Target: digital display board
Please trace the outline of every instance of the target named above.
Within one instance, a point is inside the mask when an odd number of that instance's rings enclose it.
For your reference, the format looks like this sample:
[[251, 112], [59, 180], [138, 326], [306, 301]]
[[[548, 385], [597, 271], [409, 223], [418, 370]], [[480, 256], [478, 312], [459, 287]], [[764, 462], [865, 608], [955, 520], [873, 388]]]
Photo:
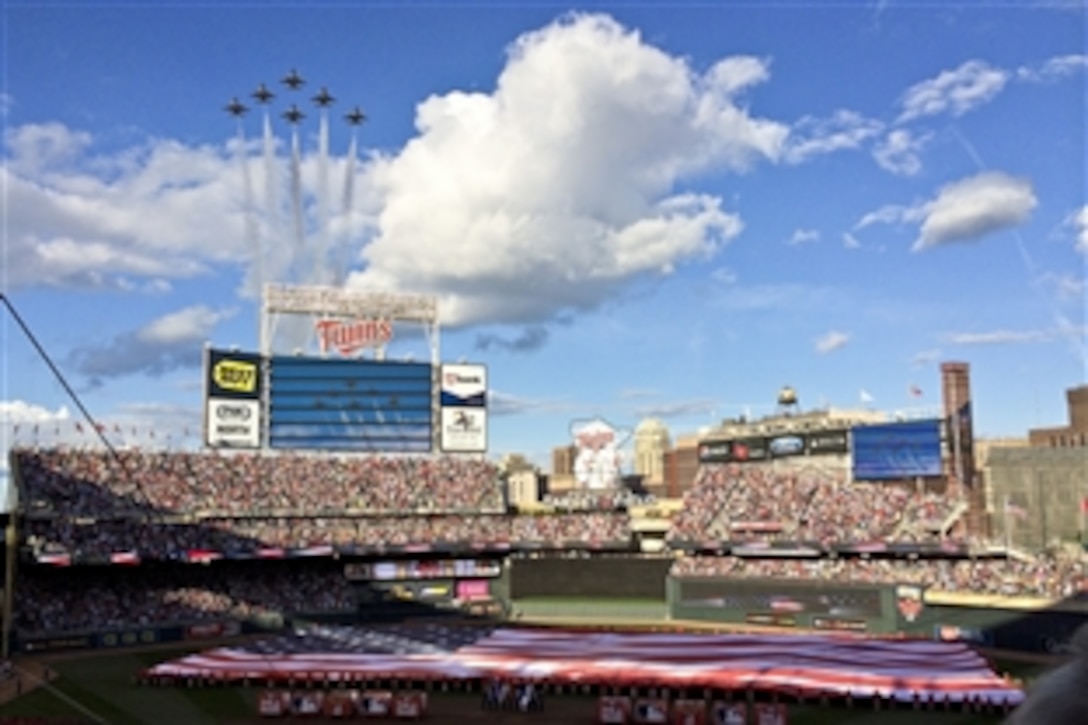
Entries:
[[898, 480], [906, 478], [938, 476], [942, 474], [941, 439], [941, 422], [937, 419], [855, 427], [851, 432], [853, 476], [855, 480]]
[[370, 452], [429, 452], [432, 448], [434, 390], [431, 364], [419, 363], [276, 356], [269, 360], [269, 447]]
[[686, 579], [680, 581], [680, 604], [684, 607], [717, 608], [742, 612], [746, 615], [794, 615], [805, 614], [829, 617], [862, 619], [879, 617], [883, 614], [882, 587], [876, 586], [847, 587], [841, 586], [807, 586], [789, 582], [764, 582], [711, 579]]

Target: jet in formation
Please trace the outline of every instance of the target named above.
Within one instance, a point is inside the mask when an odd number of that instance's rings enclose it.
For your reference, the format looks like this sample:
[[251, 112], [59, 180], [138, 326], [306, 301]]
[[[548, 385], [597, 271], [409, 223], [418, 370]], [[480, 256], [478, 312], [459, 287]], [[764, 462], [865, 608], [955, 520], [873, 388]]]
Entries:
[[350, 125], [357, 126], [363, 123], [367, 117], [357, 105], [352, 111], [345, 115], [345, 118]]
[[274, 94], [269, 90], [263, 82], [258, 87], [251, 95], [259, 104], [267, 104], [274, 98]]
[[292, 104], [288, 110], [283, 113], [282, 117], [292, 124], [298, 124], [305, 116], [302, 111], [298, 109], [296, 105]]
[[305, 80], [298, 74], [297, 70], [293, 69], [280, 81], [291, 90], [297, 90], [305, 84]]
[[237, 118], [242, 116], [249, 110], [246, 106], [240, 102], [238, 98], [234, 97], [228, 105], [224, 109], [231, 115]]
[[322, 87], [319, 93], [312, 98], [313, 102], [318, 106], [322, 108], [326, 108], [331, 105], [336, 100], [325, 87]]

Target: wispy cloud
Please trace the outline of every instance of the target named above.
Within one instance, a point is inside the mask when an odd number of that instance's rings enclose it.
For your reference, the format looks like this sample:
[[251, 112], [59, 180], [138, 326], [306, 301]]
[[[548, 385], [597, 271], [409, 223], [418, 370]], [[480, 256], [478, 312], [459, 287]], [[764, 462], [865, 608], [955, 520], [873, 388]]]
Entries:
[[160, 317], [138, 329], [123, 333], [105, 342], [81, 346], [72, 351], [69, 362], [78, 373], [87, 377], [92, 386], [100, 385], [104, 379], [139, 373], [155, 376], [160, 376], [179, 369], [199, 366], [201, 357], [201, 344], [210, 338], [212, 330], [222, 321], [234, 315], [234, 310], [216, 310], [197, 304]]
[[1010, 345], [1048, 342], [1071, 337], [1084, 337], [1088, 329], [1083, 326], [1070, 325], [1062, 328], [1057, 328], [1033, 330], [1000, 330], [984, 332], [966, 332], [950, 333], [944, 336], [944, 340], [949, 344], [962, 345]]
[[847, 345], [851, 338], [850, 334], [839, 331], [830, 331], [816, 340], [815, 345], [816, 351], [821, 354], [826, 354], [840, 349]]
[[943, 71], [935, 77], [916, 84], [905, 92], [900, 102], [903, 110], [898, 119], [900, 123], [920, 118], [948, 113], [958, 117], [990, 101], [1003, 90], [1009, 79], [1009, 73], [979, 60], [970, 60], [953, 70]]
[[712, 278], [716, 281], [726, 285], [735, 283], [738, 279], [737, 273], [730, 269], [725, 267], [722, 267], [715, 270], [712, 274]]
[[797, 228], [787, 241], [787, 244], [794, 246], [815, 242], [819, 240], [821, 236], [819, 230]]
[[862, 246], [857, 238], [851, 233], [848, 232], [843, 234], [842, 240], [843, 242], [843, 247], [847, 249], [858, 249]]
[[1039, 283], [1053, 292], [1057, 299], [1063, 301], [1083, 301], [1086, 290], [1086, 281], [1084, 277], [1071, 274], [1060, 274], [1048, 272], [1039, 277]]
[[791, 130], [787, 140], [784, 158], [787, 163], [801, 163], [817, 156], [841, 150], [857, 149], [882, 131], [883, 123], [874, 119], [867, 118], [856, 112], [847, 110], [839, 110], [828, 118], [818, 118], [809, 116], [801, 119]]
[[651, 406], [642, 406], [635, 409], [636, 416], [640, 418], [652, 418], [669, 419], [686, 417], [709, 416], [716, 414], [717, 410], [717, 402], [709, 399], [698, 399]]
[[618, 395], [621, 399], [626, 400], [646, 399], [657, 395], [657, 391], [649, 388], [632, 388], [621, 390]]
[[732, 285], [716, 293], [708, 302], [709, 306], [730, 311], [748, 311], [789, 309], [793, 310], [823, 307], [842, 299], [843, 294], [834, 288], [799, 284], [757, 284], [753, 285]]
[[487, 351], [495, 349], [516, 353], [526, 353], [538, 350], [548, 341], [549, 333], [545, 327], [538, 325], [527, 326], [521, 333], [511, 338], [505, 337], [490, 333], [477, 335], [475, 346], [478, 351]]
[[942, 353], [940, 349], [934, 348], [921, 351], [912, 356], [910, 361], [913, 366], [918, 367], [932, 364], [939, 360]]
[[1051, 82], [1059, 80], [1088, 68], [1088, 55], [1082, 54], [1069, 54], [1065, 55], [1052, 57], [1042, 64], [1035, 66], [1023, 66], [1017, 69], [1017, 78], [1024, 81], [1041, 82]]
[[1075, 236], [1074, 246], [1076, 250], [1082, 253], [1088, 254], [1088, 203], [1068, 217], [1066, 224], [1074, 230]]
[[568, 411], [573, 409], [570, 405], [562, 401], [530, 398], [518, 396], [491, 389], [488, 393], [488, 410], [492, 416], [506, 416], [539, 412], [557, 412]]
[[925, 134], [915, 138], [910, 130], [902, 129], [894, 129], [873, 149], [873, 156], [880, 167], [894, 174], [904, 176], [913, 176], [919, 173], [922, 167], [920, 152], [932, 138], [932, 134]]

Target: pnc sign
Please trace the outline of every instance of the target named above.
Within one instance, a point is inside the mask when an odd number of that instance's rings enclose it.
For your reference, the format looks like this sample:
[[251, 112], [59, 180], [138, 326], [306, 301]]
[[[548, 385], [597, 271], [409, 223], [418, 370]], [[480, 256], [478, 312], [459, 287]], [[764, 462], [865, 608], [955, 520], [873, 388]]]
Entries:
[[315, 324], [321, 351], [335, 350], [343, 355], [349, 355], [365, 348], [385, 346], [393, 339], [393, 326], [391, 321], [386, 319], [362, 319], [350, 321], [330, 320], [319, 320]]
[[222, 359], [215, 364], [212, 371], [212, 378], [216, 386], [224, 390], [239, 393], [252, 393], [257, 391], [259, 370], [255, 363], [229, 359]]

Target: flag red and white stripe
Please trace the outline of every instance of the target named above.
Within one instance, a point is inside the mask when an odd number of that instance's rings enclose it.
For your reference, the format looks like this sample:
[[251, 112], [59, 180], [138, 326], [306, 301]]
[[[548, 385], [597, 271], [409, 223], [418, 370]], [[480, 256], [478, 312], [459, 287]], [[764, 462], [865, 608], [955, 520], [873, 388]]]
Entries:
[[278, 655], [260, 654], [229, 648], [216, 649], [154, 666], [148, 675], [240, 679], [247, 677], [296, 678], [307, 672], [310, 679], [329, 679], [334, 672], [339, 676], [411, 679], [471, 679], [493, 677], [533, 678], [559, 683], [597, 682], [614, 684], [749, 689], [787, 694], [873, 696], [903, 700], [984, 701], [1017, 705], [1022, 699], [1021, 691], [994, 672], [983, 657], [963, 643], [922, 640], [890, 640], [828, 635], [725, 635], [585, 632], [556, 630], [500, 629], [470, 645], [446, 654], [399, 655], [292, 651]]

